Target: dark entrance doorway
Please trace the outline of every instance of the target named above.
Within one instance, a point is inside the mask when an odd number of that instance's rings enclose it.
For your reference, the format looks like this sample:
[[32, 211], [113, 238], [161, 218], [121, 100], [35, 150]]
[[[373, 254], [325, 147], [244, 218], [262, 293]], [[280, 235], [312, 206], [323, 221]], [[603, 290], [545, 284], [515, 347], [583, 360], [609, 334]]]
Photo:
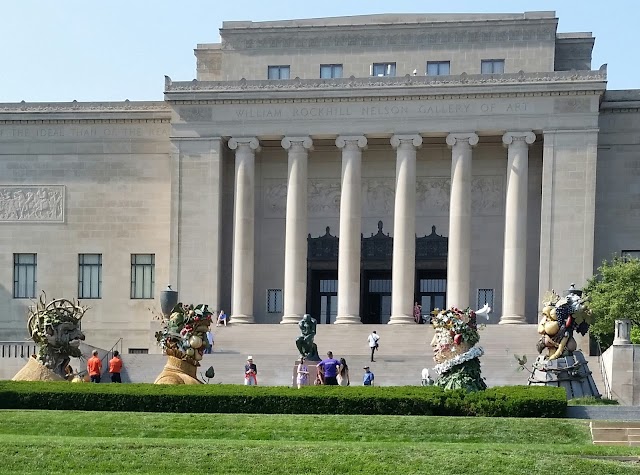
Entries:
[[421, 312], [423, 316], [423, 320], [428, 324], [432, 310], [439, 309], [444, 309], [446, 300], [446, 287], [447, 283], [446, 276], [446, 271], [442, 270], [417, 270], [416, 295], [416, 301], [420, 304], [422, 308]]
[[361, 316], [362, 323], [369, 324], [381, 324], [388, 323], [391, 313], [391, 296], [392, 274], [391, 270], [365, 270], [363, 273], [362, 291]]

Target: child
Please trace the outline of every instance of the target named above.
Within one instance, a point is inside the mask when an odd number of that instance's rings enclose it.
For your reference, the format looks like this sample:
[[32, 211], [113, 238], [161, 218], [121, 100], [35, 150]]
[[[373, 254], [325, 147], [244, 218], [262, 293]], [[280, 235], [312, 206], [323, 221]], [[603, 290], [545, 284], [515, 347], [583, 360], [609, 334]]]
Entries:
[[363, 368], [365, 371], [363, 378], [363, 385], [367, 386], [371, 386], [374, 385], [374, 375], [370, 370], [369, 366], [366, 366]]
[[301, 357], [297, 369], [297, 385], [298, 389], [308, 384], [308, 378], [309, 374], [308, 367], [304, 363], [304, 359], [305, 358]]

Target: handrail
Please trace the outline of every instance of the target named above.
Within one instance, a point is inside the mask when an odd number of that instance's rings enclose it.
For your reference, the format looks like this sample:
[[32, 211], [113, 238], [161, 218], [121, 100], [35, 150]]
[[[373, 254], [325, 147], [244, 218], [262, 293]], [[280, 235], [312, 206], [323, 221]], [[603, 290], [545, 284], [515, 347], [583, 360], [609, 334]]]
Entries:
[[600, 369], [601, 374], [603, 379], [605, 394], [607, 399], [611, 399], [612, 395], [611, 386], [608, 380], [608, 377], [605, 365], [604, 366], [604, 361], [602, 357], [602, 351], [601, 347], [600, 342], [596, 340], [598, 351], [598, 361]]
[[120, 353], [121, 355], [122, 351], [122, 345], [123, 337], [120, 337], [105, 354], [105, 356], [100, 360], [103, 361], [110, 355], [108, 354], [112, 354], [114, 349], [120, 344], [119, 354]]

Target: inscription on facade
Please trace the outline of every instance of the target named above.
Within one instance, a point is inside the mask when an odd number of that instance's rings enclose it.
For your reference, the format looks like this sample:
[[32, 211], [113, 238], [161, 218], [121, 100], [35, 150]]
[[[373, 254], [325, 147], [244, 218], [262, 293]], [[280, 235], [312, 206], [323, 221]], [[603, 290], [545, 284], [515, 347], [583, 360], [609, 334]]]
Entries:
[[65, 191], [65, 187], [61, 185], [38, 186], [32, 185], [21, 186], [17, 185], [0, 185], [0, 222], [27, 222], [64, 223]]
[[169, 126], [145, 127], [133, 125], [113, 126], [109, 127], [93, 126], [55, 126], [51, 127], [47, 126], [34, 126], [16, 127], [8, 126], [4, 127], [0, 125], [0, 138], [6, 139], [23, 138], [36, 139], [93, 138], [97, 139], [120, 138], [136, 138], [163, 137], [169, 136]]

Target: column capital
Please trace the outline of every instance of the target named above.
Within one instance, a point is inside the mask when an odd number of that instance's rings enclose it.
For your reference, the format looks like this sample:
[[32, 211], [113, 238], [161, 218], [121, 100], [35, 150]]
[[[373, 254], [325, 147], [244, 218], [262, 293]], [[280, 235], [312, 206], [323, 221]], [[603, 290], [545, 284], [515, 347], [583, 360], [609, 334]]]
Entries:
[[255, 137], [233, 137], [229, 139], [228, 143], [229, 149], [236, 150], [239, 146], [244, 145], [248, 146], [251, 149], [257, 151], [259, 150], [260, 146], [259, 140]]
[[393, 135], [390, 140], [391, 145], [394, 149], [398, 148], [403, 145], [408, 145], [417, 148], [421, 146], [423, 141], [422, 137], [416, 134], [414, 135]]
[[350, 136], [342, 135], [337, 137], [335, 142], [337, 147], [343, 149], [343, 148], [353, 146], [354, 148], [365, 149], [367, 145], [367, 139], [364, 135], [356, 136]]
[[479, 141], [479, 138], [477, 134], [473, 132], [467, 133], [450, 133], [446, 138], [446, 142], [449, 147], [453, 147], [457, 145], [461, 145], [467, 143], [471, 146], [477, 145]]
[[530, 131], [521, 131], [517, 132], [507, 132], [503, 135], [502, 140], [504, 145], [507, 146], [518, 143], [522, 144], [526, 144], [530, 145], [534, 143], [536, 137], [534, 133]]
[[293, 146], [296, 144], [306, 149], [311, 150], [313, 145], [312, 139], [308, 136], [296, 137], [292, 137], [286, 136], [281, 140], [281, 145], [285, 150], [289, 150]]

